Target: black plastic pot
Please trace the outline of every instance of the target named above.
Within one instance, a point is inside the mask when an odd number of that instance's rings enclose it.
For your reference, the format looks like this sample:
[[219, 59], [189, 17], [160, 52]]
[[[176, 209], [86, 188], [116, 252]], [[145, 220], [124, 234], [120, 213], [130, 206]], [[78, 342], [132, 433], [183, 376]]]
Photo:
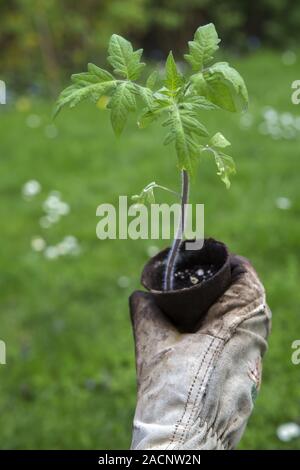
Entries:
[[194, 266], [213, 264], [216, 269], [215, 274], [209, 279], [193, 286], [176, 290], [163, 291], [162, 288], [166, 262], [170, 248], [167, 248], [160, 252], [148, 261], [143, 270], [141, 280], [144, 287], [151, 292], [158, 306], [181, 332], [193, 332], [198, 329], [208, 309], [225, 291], [229, 285], [231, 280], [231, 271], [228, 251], [226, 245], [211, 238], [204, 240], [204, 244], [201, 250], [185, 250], [185, 240], [181, 244], [176, 269], [190, 268]]

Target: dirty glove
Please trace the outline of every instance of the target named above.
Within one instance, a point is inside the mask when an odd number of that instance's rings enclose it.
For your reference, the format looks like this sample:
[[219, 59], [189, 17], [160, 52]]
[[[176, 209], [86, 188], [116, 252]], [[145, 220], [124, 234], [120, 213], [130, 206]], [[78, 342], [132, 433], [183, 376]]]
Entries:
[[131, 315], [135, 340], [138, 393], [133, 430], [132, 449], [190, 450], [231, 449], [237, 445], [246, 427], [261, 380], [261, 359], [267, 347], [266, 340], [269, 332], [271, 315], [265, 301], [264, 289], [254, 269], [246, 259], [231, 255], [232, 277], [232, 284], [208, 311], [199, 330], [192, 334], [181, 334], [157, 307], [150, 293], [136, 291], [130, 298]]

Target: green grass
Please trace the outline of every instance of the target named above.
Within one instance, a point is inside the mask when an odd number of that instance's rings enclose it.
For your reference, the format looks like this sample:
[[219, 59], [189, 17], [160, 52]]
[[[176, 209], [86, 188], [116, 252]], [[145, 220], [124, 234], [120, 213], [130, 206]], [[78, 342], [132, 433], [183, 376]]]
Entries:
[[[178, 182], [175, 154], [161, 144], [162, 133], [158, 127], [143, 131], [136, 131], [133, 120], [121, 140], [115, 140], [105, 112], [86, 104], [71, 112], [66, 110], [57, 122], [59, 136], [51, 141], [45, 137], [44, 126], [50, 121], [51, 103], [32, 102], [32, 110], [20, 113], [13, 107], [0, 106], [0, 123], [1, 152], [0, 167], [1, 208], [1, 250], [0, 254], [1, 322], [0, 336], [7, 344], [7, 365], [0, 366], [1, 448], [88, 448], [113, 449], [129, 447], [136, 392], [133, 343], [128, 312], [128, 296], [139, 284], [139, 278], [150, 245], [165, 246], [165, 241], [99, 241], [96, 237], [96, 207], [103, 202], [116, 202], [119, 194], [135, 194], [151, 180], [176, 189]], [[250, 258], [264, 282], [273, 315], [273, 330], [264, 364], [264, 379], [254, 412], [240, 446], [245, 449], [300, 448], [300, 439], [284, 444], [276, 438], [276, 428], [281, 423], [300, 420], [299, 366], [291, 364], [291, 342], [300, 338], [299, 240], [300, 230], [299, 140], [274, 140], [257, 132], [262, 106], [271, 105], [280, 111], [300, 112], [290, 101], [291, 82], [298, 78], [298, 66], [283, 66], [279, 55], [262, 52], [234, 63], [246, 78], [251, 99], [250, 112], [254, 115], [255, 124], [248, 130], [241, 129], [238, 116], [226, 114], [208, 116], [211, 131], [222, 129], [231, 142], [238, 169], [229, 193], [215, 175], [214, 163], [208, 158], [202, 162], [192, 188], [192, 201], [205, 203], [205, 234], [225, 241], [232, 250]], [[68, 234], [76, 235], [82, 247], [82, 254], [76, 258], [64, 257], [51, 261], [32, 251], [30, 245], [33, 236], [41, 235], [50, 243], [55, 243]], [[41, 204], [52, 189], [61, 191], [64, 199], [71, 205], [71, 213], [50, 229], [40, 229]], [[26, 181], [35, 178], [42, 184], [42, 193], [30, 202], [22, 200], [21, 187]], [[42, 116], [42, 125], [35, 130], [26, 126], [26, 118], [31, 112]], [[292, 209], [283, 212], [276, 207], [275, 200], [279, 195], [292, 199]], [[129, 276], [129, 288], [119, 288], [117, 281], [120, 276]]]

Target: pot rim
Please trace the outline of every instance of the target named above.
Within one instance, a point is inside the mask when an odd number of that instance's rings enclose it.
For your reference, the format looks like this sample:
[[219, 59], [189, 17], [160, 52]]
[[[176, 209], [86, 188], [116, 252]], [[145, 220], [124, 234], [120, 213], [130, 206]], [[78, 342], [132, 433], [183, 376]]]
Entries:
[[[162, 250], [153, 257], [149, 259], [144, 268], [141, 277], [141, 282], [143, 286], [148, 290], [146, 291], [153, 293], [157, 295], [164, 296], [171, 294], [177, 294], [189, 292], [203, 287], [212, 284], [215, 280], [222, 272], [226, 270], [229, 259], [229, 252], [227, 247], [224, 243], [210, 237], [203, 240], [215, 243], [223, 246], [225, 257], [225, 261], [212, 277], [202, 282], [189, 287], [185, 287], [180, 289], [163, 290], [151, 289], [146, 285], [145, 278], [145, 272], [147, 268], [150, 268], [151, 263], [158, 257], [163, 253], [170, 250], [170, 247], [167, 247]], [[181, 244], [182, 243], [189, 242], [196, 240], [182, 240]], [[204, 248], [202, 246], [201, 250]]]

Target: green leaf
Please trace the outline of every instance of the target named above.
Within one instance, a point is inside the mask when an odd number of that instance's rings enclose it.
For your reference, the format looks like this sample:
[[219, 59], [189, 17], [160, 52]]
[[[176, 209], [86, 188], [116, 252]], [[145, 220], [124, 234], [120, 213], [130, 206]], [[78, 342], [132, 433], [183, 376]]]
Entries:
[[164, 141], [164, 145], [167, 145], [174, 141], [176, 138], [176, 132], [175, 134], [174, 130], [170, 130], [165, 137]]
[[128, 82], [121, 82], [117, 87], [114, 93], [111, 98], [109, 103], [107, 107], [111, 110], [111, 120], [112, 126], [117, 136], [121, 134], [126, 124], [128, 115], [130, 111], [135, 111], [136, 107], [135, 91], [132, 83]]
[[86, 99], [90, 99], [96, 102], [100, 97], [114, 89], [117, 83], [113, 76], [108, 72], [92, 64], [88, 64], [88, 72], [79, 73], [71, 75], [72, 84], [62, 91], [58, 98], [54, 112], [54, 118], [64, 106], [68, 105], [72, 108], [82, 101]]
[[236, 173], [236, 170], [234, 161], [232, 157], [225, 154], [219, 151], [214, 150], [215, 161], [218, 169], [217, 173], [225, 184], [227, 189], [229, 189], [231, 184], [229, 178], [231, 175]]
[[169, 100], [161, 100], [157, 98], [153, 100], [153, 105], [148, 108], [144, 109], [138, 120], [138, 124], [139, 128], [145, 128], [150, 124], [160, 118], [163, 113], [169, 111], [171, 108], [171, 104]]
[[[248, 94], [246, 86], [243, 79], [237, 70], [229, 66], [229, 64], [225, 62], [221, 62], [215, 64], [202, 74], [206, 85], [206, 90], [202, 80], [202, 92], [210, 101], [224, 109], [233, 112], [244, 111], [248, 105]], [[201, 86], [201, 79], [198, 83], [198, 91]]]
[[209, 92], [207, 84], [202, 72], [198, 72], [200, 73], [195, 74], [190, 77], [191, 87], [197, 94], [197, 96], [202, 96], [208, 99]]
[[140, 75], [141, 71], [145, 65], [145, 64], [140, 61], [143, 52], [142, 48], [136, 51], [133, 51], [133, 47], [129, 41], [119, 35], [113, 34], [110, 39], [108, 50], [109, 55], [108, 57], [108, 61], [112, 66], [115, 73], [126, 79], [132, 80], [136, 80]]
[[154, 90], [155, 86], [157, 82], [158, 76], [158, 74], [157, 70], [154, 70], [149, 76], [146, 82], [146, 87], [150, 89], [150, 90]]
[[153, 106], [154, 100], [153, 93], [151, 89], [146, 87], [140, 86], [142, 85], [135, 84], [135, 88], [137, 93], [141, 98], [146, 105], [150, 108]]
[[105, 81], [114, 80], [114, 78], [112, 74], [105, 70], [99, 67], [94, 64], [90, 63], [88, 63], [88, 72], [89, 72], [100, 79], [101, 81]]
[[152, 121], [164, 111], [167, 113], [167, 118], [161, 125], [168, 128], [168, 132], [163, 143], [168, 144], [174, 141], [178, 160], [178, 165], [180, 169], [187, 170], [192, 177], [195, 169], [201, 147], [198, 137], [206, 137], [209, 135], [207, 129], [200, 121], [197, 113], [201, 105], [208, 105], [207, 101], [204, 99], [197, 100], [190, 96], [178, 95], [169, 97], [162, 99], [161, 89], [155, 95], [155, 107], [143, 116], [147, 120]]
[[177, 128], [175, 135], [176, 135], [175, 142], [175, 146], [177, 154], [178, 160], [178, 165], [180, 170], [186, 170], [192, 176], [194, 175], [196, 162], [197, 152], [197, 144], [189, 135], [184, 132], [183, 128]]
[[95, 84], [90, 84], [86, 85], [78, 84], [71, 85], [62, 91], [57, 101], [56, 106], [54, 110], [53, 117], [56, 117], [57, 115], [64, 106], [69, 105], [71, 108], [74, 107], [82, 101], [87, 99], [91, 99], [95, 102], [102, 96], [107, 93], [111, 91], [111, 89], [115, 87], [116, 84], [114, 80], [113, 82], [106, 82]]
[[185, 101], [179, 104], [184, 108], [184, 109], [194, 111], [196, 112], [202, 110], [214, 110], [219, 109], [218, 106], [212, 103], [203, 96], [195, 95], [191, 95], [187, 97], [185, 97]]
[[214, 24], [211, 23], [204, 26], [199, 27], [196, 32], [194, 36], [194, 40], [188, 43], [189, 47], [189, 53], [184, 56], [187, 62], [192, 66], [193, 70], [198, 71], [208, 64], [213, 58], [214, 54], [219, 47], [218, 45], [220, 40], [216, 31]]
[[139, 117], [137, 123], [139, 128], [142, 129], [146, 128], [146, 127], [159, 118], [159, 114], [152, 111], [152, 110], [147, 109], [143, 111], [143, 112]]
[[186, 132], [190, 133], [194, 133], [200, 136], [201, 137], [207, 137], [209, 134], [205, 126], [199, 121], [198, 116], [194, 113], [189, 112], [191, 111], [181, 111], [180, 113], [182, 125], [183, 125]]
[[166, 77], [165, 84], [167, 89], [173, 93], [177, 91], [178, 87], [179, 89], [183, 82], [183, 79], [180, 73], [178, 72], [176, 64], [173, 56], [172, 51], [170, 51], [166, 63], [165, 72], [166, 70]]
[[175, 140], [175, 146], [178, 159], [178, 163], [179, 169], [188, 171], [191, 176], [193, 176], [200, 151], [200, 145], [194, 135], [201, 136], [208, 135], [206, 128], [199, 122], [196, 115], [189, 113], [182, 109], [175, 103], [170, 109], [169, 116], [167, 120], [162, 124], [170, 129], [166, 137], [165, 142], [167, 144]]
[[226, 148], [226, 147], [231, 145], [231, 143], [224, 137], [222, 133], [219, 132], [215, 134], [210, 140], [211, 145], [217, 148]]
[[[99, 83], [99, 79], [97, 76], [88, 72], [84, 72], [82, 73], [72, 74], [71, 77], [71, 81], [75, 84], [81, 86], [87, 86], [92, 84]], [[103, 81], [101, 80], [100, 80], [101, 83]]]

